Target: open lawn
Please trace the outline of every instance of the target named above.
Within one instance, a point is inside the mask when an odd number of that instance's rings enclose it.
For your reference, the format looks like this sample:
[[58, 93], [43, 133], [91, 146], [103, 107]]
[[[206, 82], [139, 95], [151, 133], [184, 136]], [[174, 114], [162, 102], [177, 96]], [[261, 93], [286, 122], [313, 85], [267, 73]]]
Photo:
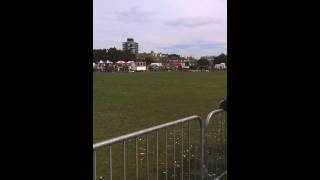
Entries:
[[[226, 72], [199, 72], [195, 73], [187, 72], [160, 72], [138, 73], [101, 73], [97, 72], [93, 74], [93, 130], [94, 143], [138, 130], [150, 127], [192, 115], [199, 115], [204, 118], [209, 112], [217, 107], [219, 101], [225, 97], [227, 92], [227, 77]], [[97, 154], [98, 177], [101, 172], [107, 170], [107, 164], [100, 160], [105, 158], [107, 151]], [[113, 152], [121, 152], [121, 143], [120, 146], [114, 148]], [[115, 154], [113, 158], [119, 158], [120, 163], [122, 161], [121, 154]], [[116, 161], [113, 168], [117, 168], [117, 164], [121, 165]], [[133, 164], [127, 163], [134, 167], [134, 161]], [[132, 152], [128, 151], [128, 156]], [[106, 174], [103, 174], [105, 180]], [[135, 179], [132, 177], [126, 179]]]
[[161, 72], [159, 73], [94, 73], [93, 78], [93, 118], [94, 142], [96, 142], [138, 130], [192, 115], [196, 114], [202, 117], [206, 116], [208, 112], [216, 108], [220, 100], [226, 97], [227, 89], [226, 72], [195, 73], [185, 72]]

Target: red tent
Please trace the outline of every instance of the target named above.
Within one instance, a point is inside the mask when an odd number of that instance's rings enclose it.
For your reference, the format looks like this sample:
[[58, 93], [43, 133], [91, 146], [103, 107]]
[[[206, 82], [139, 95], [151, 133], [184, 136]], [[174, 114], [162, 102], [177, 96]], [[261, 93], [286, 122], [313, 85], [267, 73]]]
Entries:
[[123, 61], [117, 61], [116, 64], [125, 64], [127, 62]]

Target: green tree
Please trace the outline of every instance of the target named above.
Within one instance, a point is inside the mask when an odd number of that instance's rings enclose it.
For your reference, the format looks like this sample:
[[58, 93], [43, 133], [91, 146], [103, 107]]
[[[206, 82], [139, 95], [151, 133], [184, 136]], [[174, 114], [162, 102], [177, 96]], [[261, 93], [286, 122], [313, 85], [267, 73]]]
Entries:
[[180, 59], [180, 55], [174, 54], [169, 54], [168, 57], [168, 59], [173, 60]]
[[155, 62], [156, 61], [155, 57], [151, 56], [146, 57], [143, 61], [146, 62], [147, 65], [151, 65], [150, 64]]
[[128, 60], [132, 61], [135, 61], [136, 59], [136, 55], [128, 51], [122, 51], [115, 48], [110, 48], [106, 53], [106, 59], [111, 61], [114, 62], [119, 61], [117, 60], [130, 61]]
[[166, 57], [160, 57], [159, 62], [164, 63], [168, 62], [168, 58]]
[[105, 49], [94, 49], [93, 52], [93, 61], [95, 62], [99, 62], [101, 60], [106, 60], [107, 58], [107, 50]]
[[214, 64], [226, 63], [227, 65], [227, 55], [223, 53], [221, 54], [214, 59]]
[[112, 48], [108, 49], [107, 55], [107, 59], [113, 62], [115, 62], [119, 60], [120, 60], [120, 54], [119, 50], [118, 50], [115, 48]]
[[210, 63], [207, 59], [202, 57], [203, 58], [200, 58], [197, 62], [198, 67], [203, 68], [207, 68], [210, 64]]

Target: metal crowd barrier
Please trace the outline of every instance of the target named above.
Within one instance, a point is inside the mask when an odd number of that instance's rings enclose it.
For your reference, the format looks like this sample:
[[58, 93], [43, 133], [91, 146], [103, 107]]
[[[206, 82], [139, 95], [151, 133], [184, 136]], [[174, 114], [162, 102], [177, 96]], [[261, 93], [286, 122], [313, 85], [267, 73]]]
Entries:
[[[217, 180], [221, 179], [227, 175], [227, 124], [225, 111], [221, 107], [209, 113], [206, 119], [202, 119], [200, 116], [195, 115], [145, 129], [100, 142], [93, 145], [93, 180], [97, 180], [97, 158], [96, 154], [98, 150], [104, 150], [106, 154], [108, 151], [108, 160], [104, 160], [110, 166], [104, 171], [108, 171], [108, 177], [104, 177], [100, 176], [99, 179], [113, 179], [113, 157], [112, 146], [118, 144], [122, 144], [122, 159], [115, 159], [116, 163], [119, 164], [122, 160], [122, 177], [124, 180], [131, 179], [157, 179], [155, 180], [164, 179], [179, 179], [183, 180], [198, 179], [204, 180], [211, 179]], [[130, 141], [135, 143], [135, 168], [135, 172], [130, 172], [131, 174], [135, 174], [135, 176], [128, 176], [127, 149], [126, 145]], [[146, 162], [145, 172], [143, 175], [139, 174], [139, 154], [143, 154]], [[156, 145], [155, 152], [150, 152], [149, 137], [155, 132]], [[164, 147], [164, 152], [161, 152], [161, 148], [159, 148], [159, 131], [165, 131]], [[155, 154], [156, 158], [154, 163], [156, 167], [154, 173], [150, 172], [150, 154]], [[139, 141], [141, 137], [145, 137], [146, 145], [143, 153], [139, 153]], [[200, 126], [198, 131], [191, 134], [190, 124], [194, 122], [198, 122]], [[198, 148], [201, 151], [191, 154], [192, 148], [196, 149], [198, 147], [190, 143], [192, 139], [201, 143]], [[173, 133], [171, 132], [173, 144], [168, 144], [170, 137], [168, 139], [168, 129], [173, 128]], [[160, 164], [159, 157], [160, 152], [164, 157], [161, 170], [160, 171], [159, 164]], [[171, 162], [169, 162], [169, 145], [171, 149], [172, 147]], [[188, 132], [184, 133], [184, 125], [187, 125]], [[184, 136], [187, 136], [187, 144], [184, 144]], [[176, 132], [177, 126], [180, 126], [178, 136]], [[154, 177], [149, 177], [151, 173]], [[180, 152], [179, 156], [175, 155]], [[170, 171], [171, 176], [168, 175]], [[119, 175], [118, 177], [114, 179], [119, 179]], [[180, 151], [177, 150], [178, 147]]]

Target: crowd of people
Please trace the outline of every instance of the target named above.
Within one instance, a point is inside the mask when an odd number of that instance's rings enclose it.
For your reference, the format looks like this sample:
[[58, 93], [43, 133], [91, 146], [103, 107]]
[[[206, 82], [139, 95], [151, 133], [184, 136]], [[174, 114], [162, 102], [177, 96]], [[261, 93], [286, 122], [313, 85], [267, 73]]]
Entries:
[[107, 64], [105, 65], [104, 65], [93, 67], [93, 70], [99, 72], [127, 72], [131, 71], [131, 66], [125, 65], [108, 64]]
[[93, 71], [98, 72], [127, 72], [144, 71], [155, 72], [166, 71], [170, 71], [189, 72], [209, 72], [215, 70], [224, 70], [227, 68], [215, 68], [217, 67], [211, 68], [195, 66], [191, 66], [171, 65], [155, 65], [153, 64], [149, 65], [145, 65], [144, 70], [137, 70], [132, 67], [135, 65], [128, 63], [119, 64], [115, 63], [94, 63], [93, 66]]

